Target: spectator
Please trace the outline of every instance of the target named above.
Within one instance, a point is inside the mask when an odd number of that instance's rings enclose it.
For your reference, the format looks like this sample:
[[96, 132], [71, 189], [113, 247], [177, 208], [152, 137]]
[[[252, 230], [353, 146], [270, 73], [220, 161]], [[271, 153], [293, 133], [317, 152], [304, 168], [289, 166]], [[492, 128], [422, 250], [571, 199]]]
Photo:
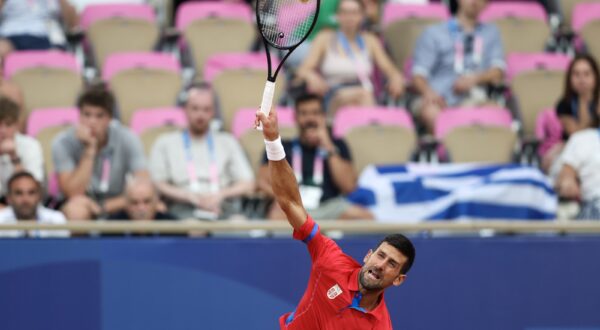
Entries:
[[[283, 142], [287, 160], [294, 170], [300, 187], [303, 203], [315, 220], [322, 219], [373, 219], [372, 213], [363, 208], [352, 204], [345, 199], [344, 195], [355, 190], [357, 182], [357, 175], [353, 167], [350, 152], [344, 141], [332, 138], [327, 128], [325, 115], [320, 97], [313, 94], [309, 94], [299, 97], [296, 101], [296, 121], [301, 135], [296, 139]], [[273, 197], [266, 154], [259, 172], [258, 188]], [[285, 219], [285, 215], [275, 202], [267, 216], [271, 219]]]
[[555, 144], [543, 155], [542, 162], [542, 168], [552, 174], [556, 174], [560, 168], [556, 168], [560, 162], [556, 161], [563, 149], [564, 145], [571, 135], [578, 131], [583, 130], [587, 128], [598, 127], [600, 123], [600, 109], [599, 105], [600, 89], [600, 75], [597, 63], [591, 55], [577, 55], [570, 63], [565, 79], [565, 88], [564, 93], [561, 98], [556, 107], [556, 113], [560, 121], [562, 128], [562, 141]]
[[[57, 211], [45, 208], [40, 204], [42, 196], [41, 185], [33, 175], [27, 172], [19, 172], [12, 175], [8, 182], [8, 192], [7, 197], [10, 207], [0, 210], [0, 224], [14, 224], [18, 221], [36, 221], [42, 224], [65, 224], [66, 220], [63, 214]], [[13, 230], [15, 231], [0, 231], [0, 237], [22, 237], [26, 236], [35, 237], [69, 237], [69, 231], [31, 231], [27, 233], [23, 231]]]
[[4, 57], [0, 56], [0, 97], [2, 96], [7, 98], [11, 100], [16, 103], [19, 107], [19, 109], [23, 109], [23, 96], [18, 86], [12, 82], [4, 78]]
[[43, 159], [42, 149], [38, 141], [31, 137], [18, 133], [19, 119], [19, 108], [16, 103], [4, 97], [0, 97], [0, 198], [0, 207], [3, 207], [6, 202], [4, 196], [6, 192], [4, 187], [9, 178], [16, 172], [27, 171], [31, 173], [39, 183], [44, 180]]
[[556, 186], [556, 188], [560, 196], [568, 199], [575, 199], [581, 201], [581, 210], [577, 217], [579, 219], [593, 219], [600, 220], [600, 152], [600, 135], [597, 128], [589, 128], [574, 133], [567, 142], [561, 157], [562, 165]]
[[131, 173], [136, 177], [149, 178], [142, 146], [138, 137], [118, 122], [111, 120], [115, 102], [113, 95], [103, 87], [97, 86], [85, 91], [79, 98], [77, 104], [80, 114], [79, 125], [61, 133], [52, 143], [52, 155], [55, 169], [58, 174], [59, 186], [63, 194], [68, 199], [62, 210], [68, 219], [85, 220], [100, 217], [123, 210], [127, 204], [127, 200], [123, 194], [126, 176]]
[[310, 52], [303, 63], [298, 69], [297, 76], [301, 81], [305, 82], [309, 91], [324, 97], [327, 109], [331, 112], [344, 105], [374, 105], [375, 101], [371, 77], [373, 73], [375, 65], [382, 71], [388, 80], [387, 88], [391, 97], [397, 99], [403, 92], [403, 79], [401, 73], [395, 68], [378, 39], [373, 33], [361, 31], [361, 26], [365, 18], [365, 10], [364, 3], [360, 0], [340, 0], [337, 12], [339, 27], [337, 31], [323, 30], [316, 36]]
[[188, 89], [184, 108], [188, 123], [188, 129], [164, 134], [158, 138], [151, 151], [151, 173], [159, 191], [169, 201], [169, 212], [180, 218], [190, 218], [207, 219], [226, 218], [241, 211], [241, 197], [253, 191], [254, 187], [254, 177], [248, 161], [238, 142], [228, 133], [210, 131], [210, 124], [215, 114], [213, 91], [206, 84], [195, 84]]
[[494, 25], [478, 22], [478, 17], [485, 7], [487, 0], [458, 0], [459, 7], [456, 17], [428, 28], [423, 33], [418, 40], [414, 51], [412, 72], [414, 77], [413, 82], [419, 98], [413, 102], [412, 106], [427, 130], [431, 133], [438, 113], [447, 107], [464, 106], [475, 106], [488, 103], [487, 95], [484, 85], [501, 83], [505, 66], [501, 38], [498, 30]]
[[125, 196], [127, 200], [127, 205], [125, 210], [111, 215], [110, 220], [126, 220], [141, 221], [164, 220], [168, 220], [175, 219], [175, 217], [166, 213], [160, 212], [160, 209], [164, 209], [164, 204], [161, 203], [159, 197], [151, 180], [145, 179], [133, 179], [128, 182], [126, 188]]
[[74, 7], [66, 0], [0, 0], [0, 57], [3, 57], [13, 50], [43, 50], [51, 48], [54, 46], [64, 46], [65, 42], [65, 38], [64, 33], [58, 22], [62, 21], [66, 27], [71, 28], [76, 26], [78, 18]]

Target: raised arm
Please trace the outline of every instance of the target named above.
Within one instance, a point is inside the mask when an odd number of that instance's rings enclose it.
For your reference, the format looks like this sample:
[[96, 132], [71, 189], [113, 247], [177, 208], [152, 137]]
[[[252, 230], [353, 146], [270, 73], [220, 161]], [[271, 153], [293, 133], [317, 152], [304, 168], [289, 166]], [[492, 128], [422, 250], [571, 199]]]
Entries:
[[259, 111], [257, 112], [256, 125], [260, 121], [263, 126], [263, 133], [267, 150], [267, 155], [269, 159], [269, 168], [272, 187], [275, 198], [279, 205], [286, 215], [289, 223], [295, 229], [299, 229], [306, 222], [308, 214], [303, 206], [298, 186], [292, 169], [285, 158], [285, 153], [281, 144], [277, 120], [277, 115], [273, 109], [268, 116]]

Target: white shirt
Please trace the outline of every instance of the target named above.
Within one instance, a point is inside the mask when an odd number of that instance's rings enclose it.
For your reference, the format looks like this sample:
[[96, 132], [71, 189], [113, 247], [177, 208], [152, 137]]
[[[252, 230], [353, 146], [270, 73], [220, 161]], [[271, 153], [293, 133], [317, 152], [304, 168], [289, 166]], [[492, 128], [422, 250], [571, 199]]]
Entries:
[[[44, 178], [43, 155], [40, 143], [34, 138], [20, 134], [15, 134], [15, 141], [16, 149], [17, 154], [21, 160], [21, 164], [27, 172], [31, 173], [38, 182], [43, 182]], [[8, 180], [13, 174], [14, 167], [8, 155], [0, 155], [0, 196], [5, 195], [6, 191], [5, 187]]]
[[[37, 211], [38, 223], [43, 224], [64, 224], [67, 222], [65, 216], [60, 212], [46, 208], [42, 206], [38, 206]], [[54, 230], [52, 231], [33, 231], [28, 233], [28, 237], [39, 237], [43, 238], [52, 237], [69, 237], [70, 235], [69, 231]], [[12, 207], [8, 207], [0, 210], [0, 224], [16, 224], [17, 220]], [[4, 231], [0, 231], [0, 237], [4, 237], [15, 238], [24, 237], [25, 235], [24, 231], [14, 230], [6, 230]]]
[[60, 10], [60, 5], [58, 0], [5, 0], [0, 15], [0, 35], [5, 36], [23, 35], [25, 34], [43, 37], [48, 36], [48, 23], [56, 18]]
[[567, 164], [575, 169], [581, 182], [581, 191], [583, 200], [590, 200], [600, 198], [600, 130], [596, 129], [587, 129], [571, 135], [561, 156], [561, 160], [563, 164]]

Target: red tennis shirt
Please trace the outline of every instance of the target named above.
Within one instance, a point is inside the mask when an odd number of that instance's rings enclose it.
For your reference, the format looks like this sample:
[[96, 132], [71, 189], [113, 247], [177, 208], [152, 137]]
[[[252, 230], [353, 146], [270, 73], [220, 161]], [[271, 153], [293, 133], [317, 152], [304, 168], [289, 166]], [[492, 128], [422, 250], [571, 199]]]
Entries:
[[307, 220], [301, 228], [294, 231], [294, 238], [306, 242], [312, 261], [312, 267], [308, 286], [302, 298], [295, 311], [282, 315], [279, 320], [281, 329], [324, 330], [383, 330], [392, 329], [391, 320], [383, 296], [375, 309], [368, 311], [358, 306], [362, 297], [359, 291], [359, 274], [361, 265], [351, 257], [343, 253], [339, 246], [332, 240], [322, 235], [317, 224], [308, 216]]

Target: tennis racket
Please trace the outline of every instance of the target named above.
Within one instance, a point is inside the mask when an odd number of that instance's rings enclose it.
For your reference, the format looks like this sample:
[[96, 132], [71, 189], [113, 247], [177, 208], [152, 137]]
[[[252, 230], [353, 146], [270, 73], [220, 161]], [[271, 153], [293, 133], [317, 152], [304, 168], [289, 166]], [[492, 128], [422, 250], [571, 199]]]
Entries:
[[[256, 17], [258, 28], [261, 34], [265, 47], [268, 65], [268, 75], [263, 94], [260, 110], [267, 115], [269, 114], [273, 101], [277, 76], [285, 61], [289, 56], [301, 43], [305, 41], [314, 27], [317, 20], [320, 4], [320, 0], [257, 0], [256, 7]], [[281, 50], [288, 50], [274, 71], [269, 47]], [[262, 124], [259, 124], [258, 130], [262, 129]]]

